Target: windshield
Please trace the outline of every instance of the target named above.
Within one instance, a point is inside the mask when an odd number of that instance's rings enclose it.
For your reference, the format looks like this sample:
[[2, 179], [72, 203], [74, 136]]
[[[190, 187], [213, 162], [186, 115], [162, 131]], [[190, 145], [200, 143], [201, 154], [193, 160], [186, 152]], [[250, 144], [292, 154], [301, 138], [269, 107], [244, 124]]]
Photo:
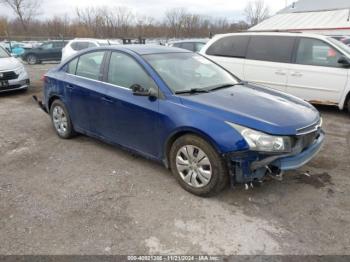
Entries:
[[329, 38], [327, 39], [331, 42], [344, 52], [348, 55], [350, 55], [350, 47], [339, 41], [333, 38]]
[[145, 55], [143, 56], [157, 72], [162, 78], [173, 92], [176, 93], [187, 90], [201, 89], [208, 90], [221, 86], [238, 84], [238, 80], [230, 74], [220, 67], [207, 59], [195, 53], [167, 53], [165, 54], [157, 54]]
[[7, 58], [11, 56], [1, 47], [0, 48], [0, 58]]

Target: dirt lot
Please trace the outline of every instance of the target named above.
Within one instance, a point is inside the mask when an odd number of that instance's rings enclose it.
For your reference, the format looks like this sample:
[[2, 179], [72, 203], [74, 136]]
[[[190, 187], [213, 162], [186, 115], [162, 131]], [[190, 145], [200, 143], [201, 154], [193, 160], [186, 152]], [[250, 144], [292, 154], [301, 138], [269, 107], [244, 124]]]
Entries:
[[[233, 190], [228, 189], [219, 196], [208, 199], [199, 198], [182, 190], [170, 173], [162, 166], [93, 139], [81, 136], [71, 140], [60, 140], [54, 132], [48, 117], [32, 101], [31, 96], [41, 92], [40, 77], [53, 63], [28, 67], [34, 86], [27, 92], [0, 95], [0, 254], [200, 254], [204, 253], [215, 254], [350, 254], [350, 116], [333, 108], [319, 108], [323, 116], [327, 137], [325, 146], [317, 158], [300, 170], [288, 173], [283, 181], [268, 181], [258, 188], [246, 192], [241, 186]], [[305, 171], [310, 171], [310, 177], [304, 175]]]

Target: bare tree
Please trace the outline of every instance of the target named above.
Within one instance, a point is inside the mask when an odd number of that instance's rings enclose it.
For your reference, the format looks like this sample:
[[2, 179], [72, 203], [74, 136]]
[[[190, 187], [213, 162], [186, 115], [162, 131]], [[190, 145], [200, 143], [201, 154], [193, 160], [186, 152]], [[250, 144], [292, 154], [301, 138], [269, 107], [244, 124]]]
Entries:
[[244, 11], [244, 13], [246, 17], [248, 23], [252, 26], [256, 25], [264, 20], [269, 17], [269, 15], [270, 11], [268, 6], [266, 5], [265, 4], [264, 0], [256, 0], [254, 1], [250, 1], [247, 5]]
[[33, 17], [39, 14], [39, 10], [40, 6], [39, 0], [2, 0], [2, 2], [12, 9], [12, 10], [16, 15], [20, 22], [25, 32], [27, 32], [28, 26], [27, 28], [27, 24], [33, 19]]
[[179, 35], [181, 30], [184, 25], [185, 21], [185, 18], [187, 14], [186, 9], [182, 8], [176, 8], [166, 11], [165, 16], [165, 21], [166, 25], [170, 27], [171, 32], [171, 36], [175, 38], [180, 36]]
[[117, 35], [120, 37], [124, 37], [128, 36], [129, 30], [134, 20], [134, 15], [130, 9], [126, 7], [115, 7], [112, 12], [112, 16], [114, 19], [114, 24], [117, 29]]

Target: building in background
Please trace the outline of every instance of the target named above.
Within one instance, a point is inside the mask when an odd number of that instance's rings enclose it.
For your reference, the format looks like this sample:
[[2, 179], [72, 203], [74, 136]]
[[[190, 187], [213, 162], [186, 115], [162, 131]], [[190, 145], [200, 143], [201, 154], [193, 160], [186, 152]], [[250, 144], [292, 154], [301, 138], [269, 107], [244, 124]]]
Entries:
[[262, 31], [303, 32], [315, 33], [327, 35], [350, 35], [350, 0], [300, 0], [292, 4], [279, 12], [274, 16], [249, 29], [251, 31]]

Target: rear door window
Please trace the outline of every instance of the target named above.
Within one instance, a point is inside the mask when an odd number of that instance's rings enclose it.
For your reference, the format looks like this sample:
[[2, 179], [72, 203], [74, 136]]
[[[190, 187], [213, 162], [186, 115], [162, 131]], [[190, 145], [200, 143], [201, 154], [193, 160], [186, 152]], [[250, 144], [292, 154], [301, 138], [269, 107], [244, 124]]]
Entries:
[[296, 57], [296, 63], [306, 65], [322, 66], [331, 67], [341, 67], [343, 66], [337, 62], [342, 55], [340, 53], [328, 44], [322, 41], [317, 39], [307, 38], [301, 38], [298, 47]]
[[100, 79], [101, 73], [101, 67], [103, 60], [104, 54], [105, 53], [100, 51], [98, 52], [93, 52], [85, 54], [80, 56], [79, 59], [76, 71], [76, 75], [91, 79], [98, 80]]
[[63, 48], [65, 44], [63, 43], [65, 42], [54, 42], [53, 47], [56, 48]]
[[289, 63], [291, 62], [293, 50], [295, 42], [295, 37], [283, 36], [251, 36], [248, 48], [247, 55], [247, 59], [256, 60], [275, 62], [284, 63]]
[[44, 44], [40, 47], [45, 50], [52, 49], [53, 47], [53, 43], [47, 43], [45, 44]]
[[207, 55], [220, 56], [232, 57], [241, 58], [245, 58], [246, 54], [246, 52], [249, 40], [249, 36], [244, 36], [239, 35], [241, 36], [230, 36], [222, 38], [215, 42], [207, 49], [206, 53]]

